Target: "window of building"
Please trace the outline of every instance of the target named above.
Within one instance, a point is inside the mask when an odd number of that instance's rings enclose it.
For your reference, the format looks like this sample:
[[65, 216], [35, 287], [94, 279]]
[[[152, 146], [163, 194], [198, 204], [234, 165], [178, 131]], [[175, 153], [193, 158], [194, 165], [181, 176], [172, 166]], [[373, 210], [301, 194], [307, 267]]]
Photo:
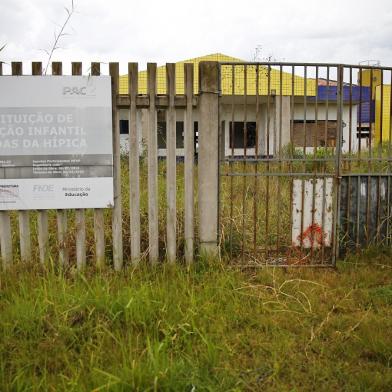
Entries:
[[357, 138], [362, 139], [369, 139], [370, 133], [370, 128], [368, 127], [361, 126], [360, 128], [358, 125], [357, 130]]
[[244, 131], [245, 129], [244, 122], [234, 122], [234, 130], [231, 121], [229, 124], [229, 130], [230, 148], [245, 148], [245, 138], [246, 140], [246, 148], [254, 148], [256, 145], [256, 122], [246, 122], [246, 135]]
[[[166, 139], [166, 121], [158, 121], [157, 130], [158, 128], [158, 149], [166, 149], [167, 144]], [[184, 121], [176, 121], [176, 149], [180, 149], [184, 148]], [[198, 123], [194, 121], [195, 143], [197, 143], [198, 131]]]
[[[166, 123], [164, 113], [164, 111], [158, 111], [157, 133], [158, 145], [158, 149], [166, 149]], [[176, 148], [180, 149], [184, 147], [184, 121], [176, 121]], [[119, 123], [120, 134], [129, 134], [129, 120], [120, 120]], [[197, 148], [198, 142], [198, 123], [196, 120], [194, 123], [194, 135], [195, 148]]]
[[303, 120], [294, 120], [293, 127], [293, 142], [294, 146], [299, 147], [332, 147], [336, 145], [337, 124], [337, 120], [327, 120], [329, 121], [321, 120], [316, 121], [314, 120], [306, 120], [306, 122]]
[[120, 120], [119, 122], [120, 134], [129, 134], [129, 121], [127, 120]]
[[164, 122], [158, 121], [157, 128], [158, 150], [159, 149], [165, 149], [166, 147], [166, 122]]
[[[158, 130], [158, 148], [161, 149], [166, 149], [167, 145], [166, 126], [166, 122], [160, 121], [159, 121], [157, 126]], [[184, 148], [184, 122], [180, 121], [176, 121], [176, 148]]]

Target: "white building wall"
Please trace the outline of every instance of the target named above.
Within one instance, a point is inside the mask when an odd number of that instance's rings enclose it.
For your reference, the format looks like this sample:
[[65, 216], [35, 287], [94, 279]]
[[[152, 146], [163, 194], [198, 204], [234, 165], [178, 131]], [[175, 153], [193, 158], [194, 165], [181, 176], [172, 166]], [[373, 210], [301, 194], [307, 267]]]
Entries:
[[[342, 117], [343, 121], [343, 137], [342, 152], [349, 152], [349, 136], [351, 131], [351, 152], [357, 152], [359, 143], [357, 136], [357, 105], [353, 105], [351, 108], [352, 115], [351, 122], [351, 130], [350, 127], [350, 105], [343, 105], [343, 113]], [[330, 102], [328, 106], [328, 112], [326, 109], [326, 105], [323, 103], [319, 103], [317, 107], [317, 117], [319, 121], [330, 120], [337, 120], [337, 105]], [[294, 104], [294, 120], [304, 120], [304, 104]], [[316, 116], [316, 111], [315, 113], [316, 105], [307, 103], [306, 118], [308, 120], [315, 120]], [[311, 151], [314, 149], [308, 146], [307, 150]]]
[[[279, 104], [276, 108], [273, 100], [270, 104], [269, 115], [268, 116], [266, 103], [262, 103], [260, 113], [260, 127], [258, 131], [258, 149], [260, 155], [276, 155], [280, 144], [279, 141]], [[352, 106], [351, 129], [350, 128], [350, 109], [349, 105], [343, 105], [343, 143], [342, 148], [343, 152], [349, 152], [349, 136], [351, 132], [351, 138], [352, 152], [358, 151], [357, 124], [357, 105]], [[232, 156], [232, 151], [230, 145], [230, 123], [232, 120], [232, 106], [229, 104], [221, 104], [220, 123], [224, 122], [224, 126], [222, 138], [224, 141], [224, 150], [225, 156]], [[282, 103], [282, 147], [286, 146], [290, 141], [290, 120], [291, 112], [290, 97], [284, 97]], [[138, 110], [137, 124], [140, 147], [140, 153], [142, 154], [145, 147], [148, 128], [148, 109]], [[234, 107], [234, 121], [243, 122], [245, 117], [245, 111], [243, 105], [237, 103]], [[294, 120], [304, 120], [304, 107], [303, 103], [294, 103]], [[256, 122], [256, 111], [255, 104], [247, 104], [246, 116], [247, 122]], [[328, 120], [337, 120], [337, 108], [336, 104], [330, 102], [328, 109]], [[307, 120], [315, 120], [315, 103], [307, 103], [306, 116]], [[121, 135], [120, 140], [122, 153], [127, 153], [129, 150], [129, 135]], [[318, 103], [318, 120], [322, 121], [327, 119], [327, 112], [324, 103]], [[126, 109], [120, 109], [120, 120], [128, 120], [128, 115], [129, 111]], [[177, 121], [184, 121], [184, 110], [177, 110]], [[234, 156], [244, 156], [244, 148], [236, 148], [234, 151]], [[184, 148], [178, 148], [176, 151], [178, 157], [184, 157]], [[256, 154], [255, 148], [247, 148], [247, 155], [251, 156]], [[158, 149], [158, 156], [162, 157], [166, 156], [166, 149]], [[198, 121], [198, 110], [195, 108], [193, 121]], [[312, 152], [313, 147], [307, 147], [307, 152]], [[269, 117], [269, 131], [267, 127], [268, 117]], [[267, 139], [269, 139], [269, 148], [267, 148]]]

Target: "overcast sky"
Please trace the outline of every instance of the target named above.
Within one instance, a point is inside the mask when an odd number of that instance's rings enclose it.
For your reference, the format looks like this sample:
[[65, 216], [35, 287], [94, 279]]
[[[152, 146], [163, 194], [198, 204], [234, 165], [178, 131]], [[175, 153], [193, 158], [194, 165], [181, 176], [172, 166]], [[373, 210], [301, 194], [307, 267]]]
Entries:
[[[143, 67], [147, 61], [162, 63], [176, 61], [211, 53], [220, 52], [247, 60], [252, 60], [257, 46], [262, 48], [259, 59], [271, 56], [277, 60], [294, 61], [342, 62], [355, 64], [368, 59], [381, 61], [381, 65], [392, 65], [392, 0], [330, 0], [326, 1], [290, 0], [265, 1], [261, 0], [150, 0], [75, 0], [76, 11], [66, 29], [68, 35], [60, 41], [61, 48], [55, 52], [54, 60], [68, 62], [80, 60], [87, 63], [93, 61], [121, 61], [123, 70], [127, 61], [138, 61]], [[70, 7], [71, 0], [0, 0], [0, 46], [8, 44], [0, 54], [0, 60], [46, 61], [47, 55], [40, 49], [50, 49], [53, 42], [53, 34], [64, 21], [67, 15], [63, 7]]]

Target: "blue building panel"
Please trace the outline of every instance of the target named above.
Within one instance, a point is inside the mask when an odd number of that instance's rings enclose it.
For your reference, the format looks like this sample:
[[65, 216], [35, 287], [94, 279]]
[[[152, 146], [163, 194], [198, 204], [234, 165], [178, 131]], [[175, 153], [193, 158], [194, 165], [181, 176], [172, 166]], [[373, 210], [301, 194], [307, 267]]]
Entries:
[[375, 102], [374, 100], [372, 101], [362, 102], [362, 103], [358, 105], [357, 114], [358, 123], [371, 123], [375, 122]]
[[[375, 121], [375, 102], [371, 98], [371, 92], [370, 87], [352, 85], [350, 90], [350, 85], [345, 85], [343, 88], [343, 103], [348, 104], [351, 102], [358, 105], [357, 110], [357, 120], [361, 123], [370, 123]], [[318, 86], [317, 93], [317, 99], [319, 103], [324, 102], [337, 102], [337, 86]], [[316, 98], [314, 96], [307, 99], [311, 102], [315, 102]]]
[[[363, 102], [369, 102], [371, 98], [370, 89], [369, 87], [362, 87], [353, 85], [351, 88], [351, 100], [353, 103], [357, 103], [361, 100]], [[322, 102], [327, 100], [332, 102], [337, 100], [337, 86], [318, 86], [317, 93], [318, 101]], [[350, 103], [350, 86], [346, 84], [343, 88], [343, 99], [344, 103]]]

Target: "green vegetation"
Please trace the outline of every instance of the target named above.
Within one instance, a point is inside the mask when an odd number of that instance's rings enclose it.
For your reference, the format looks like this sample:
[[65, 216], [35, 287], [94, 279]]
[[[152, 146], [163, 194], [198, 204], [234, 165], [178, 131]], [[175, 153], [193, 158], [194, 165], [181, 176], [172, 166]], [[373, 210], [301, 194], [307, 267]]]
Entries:
[[[172, 391], [240, 391], [244, 390], [299, 391], [363, 390], [392, 391], [392, 252], [381, 249], [341, 261], [336, 269], [281, 269], [241, 268], [238, 262], [244, 245], [246, 261], [257, 261], [289, 254], [290, 248], [290, 180], [284, 177], [221, 177], [221, 220], [222, 262], [199, 260], [189, 269], [182, 265], [183, 237], [183, 163], [177, 165], [178, 266], [162, 264], [155, 268], [146, 266], [148, 243], [147, 182], [145, 159], [141, 159], [141, 217], [143, 261], [135, 270], [129, 265], [129, 176], [127, 159], [122, 157], [122, 203], [125, 270], [115, 274], [111, 268], [111, 210], [105, 210], [105, 231], [108, 268], [101, 271], [94, 270], [94, 238], [92, 209], [86, 211], [87, 224], [86, 239], [88, 267], [82, 274], [75, 271], [75, 212], [69, 211], [67, 243], [71, 263], [69, 269], [62, 271], [57, 267], [56, 211], [49, 211], [50, 262], [44, 269], [38, 262], [37, 214], [30, 212], [33, 255], [31, 265], [22, 264], [17, 253], [19, 248], [18, 215], [12, 212], [15, 265], [7, 271], [0, 271], [0, 391], [38, 390], [47, 391], [127, 391], [131, 390]], [[159, 163], [159, 235], [162, 260], [165, 254], [166, 208], [165, 161]], [[254, 173], [266, 170], [266, 164], [222, 164], [222, 174], [234, 171]], [[315, 169], [309, 157], [309, 162], [292, 164], [295, 171], [330, 170], [328, 162]], [[288, 164], [272, 163], [267, 168], [275, 172], [288, 170]]]
[[364, 257], [353, 257], [339, 263], [337, 269], [242, 269], [217, 262], [198, 261], [190, 270], [182, 266], [128, 269], [117, 274], [108, 269], [100, 272], [90, 269], [79, 275], [74, 269], [63, 272], [50, 268], [42, 269], [36, 265], [17, 265], [8, 271], [0, 272], [0, 391], [36, 390], [51, 391], [127, 391], [131, 390], [210, 391], [250, 390], [299, 391], [363, 390], [390, 391], [392, 387], [392, 262], [391, 252], [382, 254], [369, 252]]

